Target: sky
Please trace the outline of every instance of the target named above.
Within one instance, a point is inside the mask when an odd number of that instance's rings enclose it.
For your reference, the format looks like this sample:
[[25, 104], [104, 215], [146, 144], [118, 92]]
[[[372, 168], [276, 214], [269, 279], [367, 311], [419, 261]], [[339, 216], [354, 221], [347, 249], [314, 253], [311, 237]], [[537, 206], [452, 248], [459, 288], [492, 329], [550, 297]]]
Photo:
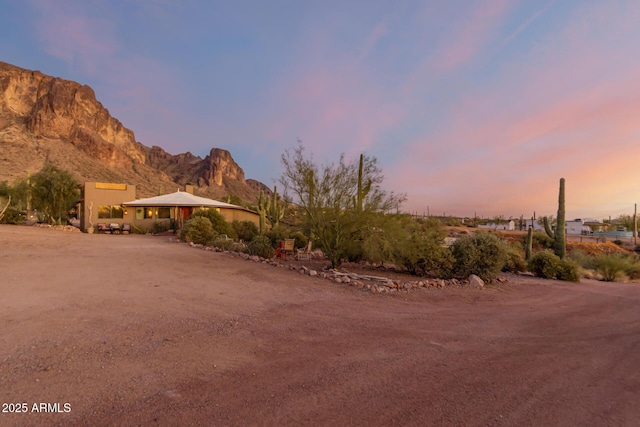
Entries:
[[146, 146], [158, 145], [174, 155], [187, 151], [204, 158], [213, 147], [228, 149], [247, 176], [273, 187], [282, 173], [281, 154], [296, 147], [299, 139], [318, 164], [337, 162], [341, 154], [356, 162], [360, 152], [377, 158], [385, 176], [384, 189], [407, 195], [402, 211], [432, 215], [528, 217], [556, 214], [559, 179], [565, 177], [567, 218], [604, 218], [633, 213], [635, 203], [640, 202], [640, 2], [636, 0], [342, 0], [338, 1], [220, 0], [0, 0], [0, 61], [92, 86], [99, 101]]

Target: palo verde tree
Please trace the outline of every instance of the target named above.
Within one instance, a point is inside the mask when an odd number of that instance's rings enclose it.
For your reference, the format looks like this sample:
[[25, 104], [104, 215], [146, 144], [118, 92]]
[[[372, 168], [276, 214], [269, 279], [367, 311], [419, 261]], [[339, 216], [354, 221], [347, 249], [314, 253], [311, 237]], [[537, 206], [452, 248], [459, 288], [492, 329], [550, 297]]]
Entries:
[[46, 220], [51, 222], [60, 221], [63, 217], [66, 218], [68, 212], [75, 204], [79, 198], [79, 184], [75, 179], [72, 174], [51, 164], [45, 164], [41, 171], [34, 175], [31, 180], [31, 190], [33, 201], [33, 206], [35, 209], [43, 212]]
[[279, 181], [285, 187], [285, 193], [292, 203], [297, 204], [305, 214], [305, 226], [312, 238], [329, 259], [334, 267], [338, 267], [355, 242], [360, 240], [360, 234], [367, 226], [373, 215], [379, 215], [396, 208], [404, 200], [404, 196], [387, 192], [380, 187], [384, 178], [375, 157], [361, 156], [359, 164], [348, 163], [343, 153], [336, 164], [317, 165], [311, 156], [305, 156], [304, 147], [300, 144], [294, 151], [288, 150], [280, 157], [284, 170]]

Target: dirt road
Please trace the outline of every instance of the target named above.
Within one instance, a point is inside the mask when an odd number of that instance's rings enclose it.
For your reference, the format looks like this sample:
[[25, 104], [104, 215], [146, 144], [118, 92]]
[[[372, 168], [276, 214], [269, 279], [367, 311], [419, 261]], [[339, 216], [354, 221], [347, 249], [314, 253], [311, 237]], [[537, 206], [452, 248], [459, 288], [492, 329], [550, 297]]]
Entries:
[[480, 290], [467, 289], [421, 290], [395, 296], [371, 294], [291, 271], [169, 242], [166, 237], [89, 235], [15, 226], [0, 226], [0, 426], [214, 425], [219, 426], [275, 425], [380, 426], [388, 425], [603, 426], [640, 426], [640, 285], [587, 281], [577, 284], [509, 276], [509, 283]]

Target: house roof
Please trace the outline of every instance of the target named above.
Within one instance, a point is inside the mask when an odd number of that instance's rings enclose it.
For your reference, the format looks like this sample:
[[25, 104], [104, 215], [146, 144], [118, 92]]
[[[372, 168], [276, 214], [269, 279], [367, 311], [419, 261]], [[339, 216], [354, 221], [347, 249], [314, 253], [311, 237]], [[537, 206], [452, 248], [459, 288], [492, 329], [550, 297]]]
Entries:
[[185, 192], [177, 191], [177, 192], [169, 194], [122, 203], [122, 205], [127, 206], [174, 206], [197, 207], [212, 207], [236, 209], [245, 209], [243, 207], [210, 199], [198, 196]]

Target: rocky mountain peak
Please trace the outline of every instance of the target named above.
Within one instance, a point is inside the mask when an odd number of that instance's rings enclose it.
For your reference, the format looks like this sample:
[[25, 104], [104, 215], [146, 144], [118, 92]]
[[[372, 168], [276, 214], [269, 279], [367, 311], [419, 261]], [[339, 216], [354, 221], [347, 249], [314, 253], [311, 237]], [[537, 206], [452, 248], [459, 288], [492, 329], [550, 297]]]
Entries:
[[[27, 147], [37, 153], [42, 162], [57, 159], [58, 165], [71, 171], [81, 180], [103, 180], [107, 176], [110, 181], [120, 180], [135, 184], [143, 191], [168, 182], [172, 185], [196, 184], [200, 194], [211, 197], [218, 197], [233, 193], [248, 201], [254, 201], [256, 184], [248, 185], [243, 170], [233, 159], [229, 151], [213, 147], [208, 155], [203, 159], [188, 152], [174, 155], [157, 146], [148, 147], [136, 141], [134, 132], [128, 129], [97, 100], [94, 91], [88, 86], [0, 62], [0, 146], [11, 157], [0, 158], [0, 179], [14, 179], [13, 175], [25, 173], [18, 165], [22, 162], [11, 153], [19, 153]], [[87, 163], [96, 163], [103, 167], [82, 168], [78, 166], [84, 157]], [[66, 153], [51, 154], [54, 148], [59, 148]], [[12, 164], [5, 168], [2, 163]]]

